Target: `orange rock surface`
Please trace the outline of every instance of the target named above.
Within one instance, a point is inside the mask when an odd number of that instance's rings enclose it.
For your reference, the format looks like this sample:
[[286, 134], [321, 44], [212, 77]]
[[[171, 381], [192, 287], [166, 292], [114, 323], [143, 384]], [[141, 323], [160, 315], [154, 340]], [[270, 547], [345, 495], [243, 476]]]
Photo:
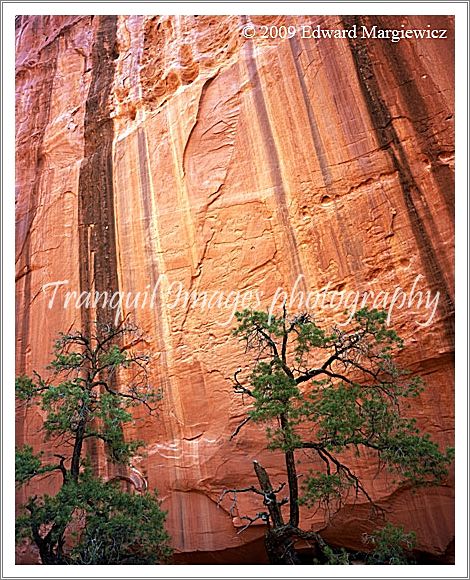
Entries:
[[[157, 285], [150, 308], [123, 307], [147, 333], [154, 356], [154, 380], [165, 392], [160, 412], [153, 418], [141, 412], [132, 434], [147, 442], [146, 453], [133, 462], [162, 496], [178, 562], [262, 562], [262, 526], [253, 526], [239, 535], [242, 514], [254, 515], [261, 506], [248, 494], [242, 494], [232, 514], [229, 501], [216, 505], [223, 489], [253, 484], [252, 459], [261, 461], [276, 483], [284, 479], [281, 456], [266, 450], [263, 427], [248, 424], [234, 440], [229, 439], [247, 409], [233, 392], [230, 377], [251, 361], [231, 333], [230, 312], [238, 306], [234, 292], [261, 292], [260, 307], [269, 306], [278, 287], [287, 290], [303, 275], [298, 291], [393, 291], [399, 286], [410, 293], [419, 274], [419, 289], [440, 294], [433, 323], [420, 327], [424, 312], [413, 306], [394, 311], [393, 324], [407, 344], [401, 362], [425, 378], [427, 387], [412, 409], [421, 426], [444, 446], [453, 444], [453, 266], [454, 134], [453, 21], [446, 17], [250, 17], [254, 24], [314, 25], [332, 29], [366, 26], [448, 29], [448, 40], [311, 39], [243, 38], [239, 31], [248, 18], [236, 16], [19, 16], [16, 23], [17, 165], [17, 373], [43, 372], [51, 357], [51, 345], [58, 332], [110, 316], [110, 310], [62, 307], [66, 291], [150, 292]], [[452, 483], [415, 492], [396, 488], [387, 472], [378, 473], [371, 457], [354, 458], [354, 465], [391, 519], [417, 531], [419, 550], [448, 562], [454, 534]], [[367, 505], [347, 506], [331, 521], [305, 509], [303, 526], [319, 529], [334, 543], [361, 549], [361, 534], [372, 529]], [[17, 444], [39, 440], [40, 412], [17, 410]], [[209, 308], [178, 300], [178, 288], [199, 293], [224, 292], [227, 303]], [[90, 450], [103, 473], [110, 469], [99, 447]], [[50, 309], [51, 290], [43, 285], [64, 280]], [[332, 323], [332, 311], [319, 312], [321, 322]], [[55, 485], [50, 478], [38, 484], [42, 490]]]

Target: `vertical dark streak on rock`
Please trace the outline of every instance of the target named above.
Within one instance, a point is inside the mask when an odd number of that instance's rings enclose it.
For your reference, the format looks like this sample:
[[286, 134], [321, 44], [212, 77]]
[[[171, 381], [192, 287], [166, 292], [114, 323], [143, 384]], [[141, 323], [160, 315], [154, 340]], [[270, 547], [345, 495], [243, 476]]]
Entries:
[[[295, 273], [294, 283], [299, 275], [304, 276], [303, 269], [299, 258], [297, 241], [289, 217], [286, 199], [286, 193], [280, 169], [280, 161], [268, 114], [265, 100], [253, 50], [253, 41], [249, 40], [245, 42], [246, 52], [246, 61], [250, 79], [253, 88], [254, 102], [256, 113], [264, 140], [269, 160], [271, 177], [274, 188], [274, 193], [278, 211], [278, 218], [284, 231], [287, 241], [288, 246], [285, 250], [291, 263], [290, 266], [291, 272]], [[300, 288], [306, 291], [305, 278], [303, 277], [301, 281]], [[246, 17], [242, 18], [246, 21]]]
[[[155, 257], [153, 256], [152, 239], [153, 233], [149, 227], [153, 218], [151, 201], [152, 193], [149, 158], [146, 138], [143, 127], [137, 128], [137, 140], [139, 159], [139, 176], [140, 178], [143, 209], [147, 231], [146, 238], [148, 242], [148, 247], [146, 248], [148, 255], [148, 260], [146, 260], [150, 267], [150, 283], [152, 292], [158, 283], [160, 275]], [[158, 335], [154, 337], [158, 350], [161, 355], [159, 362], [160, 371], [159, 378], [160, 385], [163, 386], [167, 383], [169, 374], [167, 362], [166, 351], [165, 345], [162, 337], [164, 336], [161, 321], [164, 315], [161, 301], [160, 286], [155, 296], [155, 306], [156, 312], [154, 316], [158, 326]]]
[[[114, 211], [113, 170], [112, 148], [113, 142], [113, 122], [110, 116], [109, 98], [114, 76], [113, 50], [116, 38], [117, 16], [99, 16], [99, 23], [94, 41], [91, 58], [92, 77], [86, 103], [84, 127], [84, 158], [80, 169], [78, 205], [79, 222], [80, 290], [114, 293], [118, 290], [118, 285]], [[110, 322], [114, 320], [115, 312], [112, 308], [97, 308], [96, 317], [98, 322]], [[84, 332], [89, 332], [91, 324], [89, 309], [82, 308], [82, 324]]]
[[[454, 345], [454, 304], [433, 246], [415, 203], [415, 196], [423, 196], [414, 178], [404, 150], [392, 122], [392, 116], [386, 105], [376, 78], [366, 43], [358, 39], [348, 39], [361, 90], [380, 146], [388, 156], [393, 166], [398, 173], [406, 207], [419, 252], [429, 280], [440, 293], [439, 307], [444, 319], [446, 334], [450, 344]], [[362, 24], [360, 16], [343, 16], [343, 23], [345, 28], [350, 28], [354, 23], [359, 28]]]
[[[36, 104], [37, 110], [43, 107], [42, 111], [37, 111], [38, 124], [34, 128], [34, 136], [29, 147], [33, 148], [35, 142], [35, 177], [30, 197], [28, 201], [28, 209], [23, 223], [19, 222], [16, 231], [23, 235], [21, 243], [18, 236], [16, 245], [17, 259], [20, 265], [18, 269], [19, 274], [26, 273], [23, 277], [23, 299], [22, 304], [16, 304], [16, 321], [17, 335], [21, 338], [22, 344], [19, 355], [17, 373], [22, 374], [26, 372], [26, 345], [32, 344], [29, 337], [31, 290], [31, 231], [38, 207], [42, 174], [44, 169], [44, 153], [43, 149], [45, 132], [50, 119], [50, 110], [52, 99], [52, 93], [57, 66], [58, 52], [58, 43], [54, 43], [45, 48], [41, 56], [44, 60], [43, 67], [44, 72], [41, 93]], [[36, 25], [36, 18], [42, 17], [34, 17], [32, 25]]]
[[[16, 339], [20, 344], [17, 360], [16, 375], [22, 375], [31, 370], [26, 368], [27, 345], [31, 345], [30, 328], [30, 306], [32, 298], [31, 243], [31, 234], [38, 207], [41, 182], [44, 166], [44, 137], [49, 121], [53, 87], [57, 68], [58, 50], [58, 43], [54, 43], [45, 48], [41, 55], [43, 74], [41, 92], [37, 97], [32, 114], [36, 113], [35, 125], [30, 132], [34, 134], [28, 146], [34, 153], [35, 175], [29, 199], [26, 215], [16, 223], [16, 248], [17, 274], [22, 277], [22, 282], [19, 278], [16, 284], [23, 284], [21, 302], [17, 297], [15, 303], [15, 319]], [[16, 444], [21, 446], [24, 442], [26, 410], [24, 406], [17, 406], [15, 421]], [[33, 25], [37, 24], [36, 19], [41, 17], [33, 17]], [[21, 25], [16, 21], [21, 30], [22, 20]], [[40, 67], [35, 70], [36, 75]]]
[[333, 178], [330, 169], [327, 155], [316, 120], [305, 79], [299, 59], [301, 51], [296, 37], [289, 38], [289, 44], [296, 71], [309, 121], [310, 131], [315, 150], [315, 154], [319, 163], [323, 181], [326, 190], [332, 193], [337, 220], [344, 235], [345, 235], [348, 253], [353, 259], [352, 275], [356, 278], [356, 272], [361, 268], [361, 258], [356, 248], [354, 237], [350, 235], [350, 229], [337, 207], [333, 187]]
[[[137, 127], [137, 144], [139, 165], [138, 170], [141, 189], [141, 198], [146, 235], [147, 244], [145, 248], [147, 255], [145, 262], [149, 265], [150, 285], [152, 296], [160, 275], [156, 258], [153, 254], [154, 250], [152, 240], [153, 233], [151, 227], [152, 219], [154, 219], [151, 200], [153, 193], [151, 185], [151, 168], [147, 140], [144, 127]], [[164, 314], [159, 286], [155, 293], [155, 302], [150, 307], [156, 311], [151, 313], [157, 332], [153, 338], [156, 352], [160, 355], [158, 361], [158, 386], [163, 388], [165, 392], [165, 398], [168, 398], [170, 407], [175, 408], [167, 356], [167, 348], [171, 348], [171, 345], [166, 345], [164, 335], [162, 322]], [[171, 423], [166, 423], [170, 430], [170, 438], [175, 436], [171, 427]], [[184, 546], [184, 533], [182, 528], [182, 546]]]
[[[414, 76], [410, 71], [413, 70], [406, 58], [402, 43], [383, 42], [381, 46], [390, 64], [389, 68], [404, 99], [404, 104], [407, 110], [408, 116], [416, 126], [415, 134], [422, 151], [428, 158], [431, 171], [446, 204], [446, 208], [452, 220], [454, 219], [455, 204], [454, 197], [455, 185], [453, 173], [450, 167], [439, 163], [439, 155], [443, 152], [439, 137], [434, 133], [433, 128], [428, 122], [431, 116], [428, 112], [425, 100], [419, 92]], [[381, 17], [376, 17], [380, 27], [387, 28], [386, 24], [382, 22]], [[426, 205], [426, 219], [433, 219]], [[416, 57], [416, 67], [420, 63], [418, 55]], [[453, 115], [453, 111], [448, 111], [448, 115]]]
[[[114, 206], [113, 171], [112, 149], [114, 133], [112, 120], [110, 116], [110, 94], [114, 77], [114, 62], [113, 57], [117, 27], [117, 16], [97, 16], [98, 20], [91, 56], [91, 71], [92, 76], [86, 102], [84, 125], [84, 157], [80, 169], [78, 199], [80, 292], [108, 292], [109, 296], [118, 291], [118, 284]], [[102, 302], [96, 309], [96, 323], [111, 323], [115, 321], [116, 310], [108, 306], [101, 308]], [[89, 333], [94, 330], [90, 309], [85, 306], [81, 311], [82, 332]], [[87, 443], [87, 452], [96, 460], [101, 454], [99, 443], [91, 438]], [[107, 464], [108, 475], [115, 473], [114, 467]], [[111, 383], [115, 388], [115, 380], [112, 376]]]
[[318, 128], [305, 81], [298, 57], [300, 52], [297, 39], [293, 37], [288, 40], [296, 70], [297, 76], [301, 89], [304, 103], [306, 108], [309, 121], [310, 130], [315, 149], [315, 151], [320, 167], [324, 183], [327, 189], [331, 186], [333, 181], [329, 167], [326, 152]]

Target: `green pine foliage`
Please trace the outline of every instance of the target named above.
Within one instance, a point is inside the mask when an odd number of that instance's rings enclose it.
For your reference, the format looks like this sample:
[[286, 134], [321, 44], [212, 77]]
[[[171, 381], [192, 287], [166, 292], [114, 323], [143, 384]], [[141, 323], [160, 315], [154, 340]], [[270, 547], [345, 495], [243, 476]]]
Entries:
[[412, 551], [416, 544], [416, 534], [413, 532], [405, 532], [403, 526], [395, 526], [389, 522], [385, 526], [368, 535], [364, 535], [364, 542], [373, 548], [366, 558], [366, 563], [371, 564], [400, 565], [413, 563]]
[[[289, 495], [290, 525], [298, 537], [298, 507], [338, 509], [352, 493], [373, 504], [373, 500], [360, 477], [354, 472], [351, 458], [365, 452], [376, 457], [378, 467], [386, 468], [395, 474], [395, 481], [421, 485], [436, 485], [445, 478], [453, 458], [453, 449], [441, 449], [427, 434], [420, 431], [414, 418], [410, 417], [411, 401], [419, 397], [424, 388], [422, 379], [398, 367], [395, 356], [404, 346], [403, 340], [387, 324], [387, 312], [366, 309], [358, 310], [349, 328], [322, 329], [308, 313], [289, 318], [285, 309], [278, 317], [262, 312], [245, 310], [237, 313], [238, 326], [233, 333], [245, 344], [246, 351], [254, 353], [254, 361], [244, 381], [240, 379], [241, 370], [235, 374], [234, 390], [251, 403], [244, 423], [252, 421], [266, 426], [267, 448], [285, 453]], [[301, 474], [299, 487], [298, 462], [293, 459], [300, 452], [310, 454], [318, 468]]]
[[30, 537], [32, 532], [39, 535], [41, 529], [48, 529], [50, 534], [50, 546], [59, 545], [64, 542], [63, 548], [52, 555], [57, 563], [76, 564], [157, 564], [167, 561], [171, 554], [168, 544], [169, 538], [164, 528], [165, 514], [160, 508], [156, 493], [135, 494], [122, 491], [117, 482], [105, 482], [92, 474], [89, 468], [80, 473], [78, 481], [72, 480], [67, 481], [55, 496], [44, 495], [39, 499], [30, 498], [25, 507], [25, 513], [17, 519], [17, 538]]
[[[56, 495], [29, 496], [17, 520], [17, 541], [27, 538], [36, 543], [43, 564], [155, 564], [167, 561], [171, 553], [168, 536], [164, 528], [165, 514], [161, 509], [156, 492], [134, 493], [123, 491], [117, 481], [105, 481], [94, 474], [86, 452], [86, 441], [96, 439], [103, 441], [110, 461], [125, 467], [144, 442], [124, 438], [124, 427], [133, 423], [132, 407], [144, 406], [150, 413], [161, 398], [161, 391], [151, 386], [148, 379], [149, 356], [133, 349], [142, 341], [136, 327], [123, 324], [116, 327], [109, 325], [99, 325], [95, 335], [89, 336], [79, 332], [62, 334], [54, 345], [54, 357], [49, 367], [51, 375], [46, 381], [37, 372], [31, 377], [23, 376], [16, 378], [16, 394], [19, 401], [29, 406], [34, 405], [42, 410], [44, 418], [42, 429], [44, 440], [52, 442], [57, 453], [46, 462], [43, 453], [34, 454], [33, 447], [27, 444], [16, 450], [16, 486], [23, 486], [35, 477], [55, 472], [61, 476], [61, 486]], [[115, 387], [117, 375], [123, 368], [126, 374], [121, 377], [119, 390]]]

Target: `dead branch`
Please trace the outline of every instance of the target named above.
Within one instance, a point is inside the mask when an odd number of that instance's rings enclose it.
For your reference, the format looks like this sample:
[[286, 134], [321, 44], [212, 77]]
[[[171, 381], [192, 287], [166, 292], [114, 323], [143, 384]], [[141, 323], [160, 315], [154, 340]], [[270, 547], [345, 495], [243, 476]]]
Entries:
[[244, 531], [254, 523], [259, 520], [265, 521], [263, 522], [267, 524], [269, 521], [269, 514], [266, 512], [260, 512], [255, 516], [257, 517], [252, 518], [248, 516], [242, 516], [241, 515], [240, 520], [248, 520], [248, 523], [239, 530], [237, 531], [237, 535], [241, 534]]
[[250, 418], [252, 417], [248, 416], [239, 424], [232, 434], [231, 433], [230, 440], [231, 440], [238, 435], [238, 434], [243, 427], [245, 425], [252, 419]]

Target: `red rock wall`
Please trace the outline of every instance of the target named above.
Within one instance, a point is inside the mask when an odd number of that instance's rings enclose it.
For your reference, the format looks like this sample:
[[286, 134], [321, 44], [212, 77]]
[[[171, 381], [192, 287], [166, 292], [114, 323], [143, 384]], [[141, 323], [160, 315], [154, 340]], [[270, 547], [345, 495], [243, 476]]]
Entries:
[[[258, 290], [264, 292], [262, 306], [269, 304], [277, 287], [289, 288], [301, 274], [305, 290], [394, 290], [398, 285], [409, 292], [418, 273], [424, 276], [419, 286], [441, 294], [433, 324], [420, 328], [411, 311], [398, 311], [392, 320], [408, 346], [402, 361], [425, 377], [428, 387], [413, 409], [423, 427], [444, 445], [453, 444], [453, 220], [454, 100], [452, 20], [439, 17], [252, 17], [254, 24], [321, 24], [325, 29], [364, 24], [388, 28], [432, 26], [450, 29], [448, 40], [399, 41], [339, 39], [244, 40], [239, 32], [243, 17], [180, 16], [176, 17], [51, 17], [17, 17], [17, 373], [42, 371], [50, 358], [52, 341], [59, 331], [109, 317], [110, 311], [49, 307], [43, 284], [68, 279], [66, 290], [114, 290], [142, 292], [162, 279], [153, 309], [137, 309], [133, 316], [151, 337], [150, 346], [156, 352], [155, 381], [165, 389], [162, 408], [157, 418], [141, 414], [134, 433], [147, 441], [147, 454], [134, 462], [163, 497], [173, 543], [181, 561], [245, 562], [262, 558], [260, 526], [237, 535], [241, 520], [216, 504], [222, 489], [252, 482], [252, 459], [262, 460], [276, 482], [283, 479], [281, 458], [266, 451], [262, 427], [247, 426], [233, 442], [228, 439], [245, 412], [240, 399], [232, 393], [230, 379], [235, 369], [250, 362], [224, 325], [228, 310], [169, 306], [167, 295], [173, 282], [195, 291]], [[369, 456], [354, 460], [375, 498], [381, 501], [393, 519], [418, 532], [419, 548], [437, 556], [445, 554], [453, 538], [452, 484], [415, 493], [394, 487], [391, 476], [379, 472]], [[361, 533], [370, 528], [368, 508], [361, 506], [325, 523], [320, 515], [306, 514], [304, 524], [322, 528], [331, 540], [353, 547], [360, 546]], [[17, 443], [39, 441], [40, 413], [17, 411]], [[238, 514], [257, 513], [254, 497], [239, 497]], [[108, 469], [101, 449], [90, 449], [102, 470]]]

